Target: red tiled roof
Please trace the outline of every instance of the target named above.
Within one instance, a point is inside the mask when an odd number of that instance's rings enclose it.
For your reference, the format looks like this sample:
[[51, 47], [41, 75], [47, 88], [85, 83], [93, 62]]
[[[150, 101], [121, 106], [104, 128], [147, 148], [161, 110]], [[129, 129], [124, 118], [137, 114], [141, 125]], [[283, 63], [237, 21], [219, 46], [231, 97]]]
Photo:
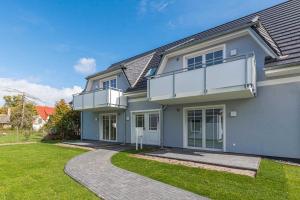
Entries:
[[53, 107], [41, 106], [36, 106], [36, 110], [38, 114], [43, 120], [47, 120], [48, 116], [52, 115], [54, 113], [54, 109]]

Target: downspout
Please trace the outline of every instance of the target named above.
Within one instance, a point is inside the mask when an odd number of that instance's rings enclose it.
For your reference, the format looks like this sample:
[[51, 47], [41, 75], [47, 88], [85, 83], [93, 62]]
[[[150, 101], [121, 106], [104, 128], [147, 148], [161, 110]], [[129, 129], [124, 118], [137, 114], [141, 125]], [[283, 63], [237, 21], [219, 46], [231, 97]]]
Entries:
[[165, 148], [164, 147], [164, 112], [167, 108], [167, 105], [161, 105], [161, 126], [160, 130], [161, 134], [160, 133], [161, 138], [160, 136], [161, 145], [161, 149]]
[[126, 109], [124, 112], [124, 127], [125, 125], [124, 130], [124, 143], [122, 144], [126, 145]]
[[80, 115], [80, 140], [84, 139], [82, 138], [83, 132], [83, 113], [81, 110]]

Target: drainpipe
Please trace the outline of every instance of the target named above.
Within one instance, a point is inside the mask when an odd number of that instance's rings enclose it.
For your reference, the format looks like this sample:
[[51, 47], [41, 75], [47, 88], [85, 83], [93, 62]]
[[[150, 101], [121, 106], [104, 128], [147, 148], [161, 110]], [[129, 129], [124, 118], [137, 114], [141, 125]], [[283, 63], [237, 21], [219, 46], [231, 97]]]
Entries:
[[80, 138], [82, 141], [83, 129], [83, 113], [81, 110], [80, 115]]
[[160, 130], [161, 134], [160, 135], [161, 147], [163, 150], [164, 146], [164, 112], [167, 108], [167, 105], [161, 105], [161, 125]]
[[126, 109], [124, 112], [124, 127], [125, 125], [124, 130], [124, 143], [123, 143], [125, 146], [126, 142]]

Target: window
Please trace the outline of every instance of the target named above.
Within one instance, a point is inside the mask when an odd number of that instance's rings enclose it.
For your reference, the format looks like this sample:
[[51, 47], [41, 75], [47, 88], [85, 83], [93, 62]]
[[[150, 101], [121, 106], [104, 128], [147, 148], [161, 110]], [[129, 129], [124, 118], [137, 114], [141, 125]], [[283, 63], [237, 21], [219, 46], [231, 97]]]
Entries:
[[196, 69], [201, 68], [203, 67], [203, 63], [205, 63], [207, 67], [208, 66], [219, 64], [223, 62], [223, 50], [217, 50], [219, 51], [214, 51], [206, 54], [198, 55], [194, 57], [189, 57], [187, 60], [187, 66], [188, 70]]
[[209, 66], [219, 64], [223, 62], [223, 50], [219, 50], [219, 51], [212, 52], [205, 55], [206, 62], [206, 66]]
[[110, 79], [110, 87], [113, 88], [117, 88], [116, 81], [116, 79], [112, 79], [111, 81]]
[[153, 114], [149, 114], [149, 130], [156, 131], [158, 129], [159, 121], [159, 114], [157, 113], [151, 113]]
[[99, 87], [99, 80], [94, 80], [92, 84], [92, 90], [97, 90]]
[[137, 114], [136, 117], [136, 127], [144, 127], [142, 128], [146, 127], [144, 125], [144, 114]]
[[103, 84], [103, 89], [108, 89], [109, 87], [109, 81], [104, 81]]
[[117, 88], [117, 80], [115, 79], [110, 79], [112, 80], [107, 80], [102, 82], [103, 89], [113, 88]]
[[188, 62], [188, 68], [189, 70], [194, 69], [201, 68], [202, 66], [202, 54], [201, 56], [193, 57], [194, 58], [189, 58], [187, 62]]

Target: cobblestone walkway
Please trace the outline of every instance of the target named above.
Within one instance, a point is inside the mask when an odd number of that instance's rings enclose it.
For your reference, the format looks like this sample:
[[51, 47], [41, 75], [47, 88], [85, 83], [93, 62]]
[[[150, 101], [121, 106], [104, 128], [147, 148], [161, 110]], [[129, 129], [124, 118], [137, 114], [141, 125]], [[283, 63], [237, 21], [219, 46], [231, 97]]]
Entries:
[[100, 149], [86, 153], [76, 157], [69, 161], [65, 167], [65, 172], [74, 179], [90, 189], [100, 197], [106, 200], [158, 200], [201, 200], [208, 199], [187, 191], [162, 183], [148, 178], [113, 166], [110, 161], [111, 156], [123, 149], [120, 147], [115, 147], [112, 149]]

